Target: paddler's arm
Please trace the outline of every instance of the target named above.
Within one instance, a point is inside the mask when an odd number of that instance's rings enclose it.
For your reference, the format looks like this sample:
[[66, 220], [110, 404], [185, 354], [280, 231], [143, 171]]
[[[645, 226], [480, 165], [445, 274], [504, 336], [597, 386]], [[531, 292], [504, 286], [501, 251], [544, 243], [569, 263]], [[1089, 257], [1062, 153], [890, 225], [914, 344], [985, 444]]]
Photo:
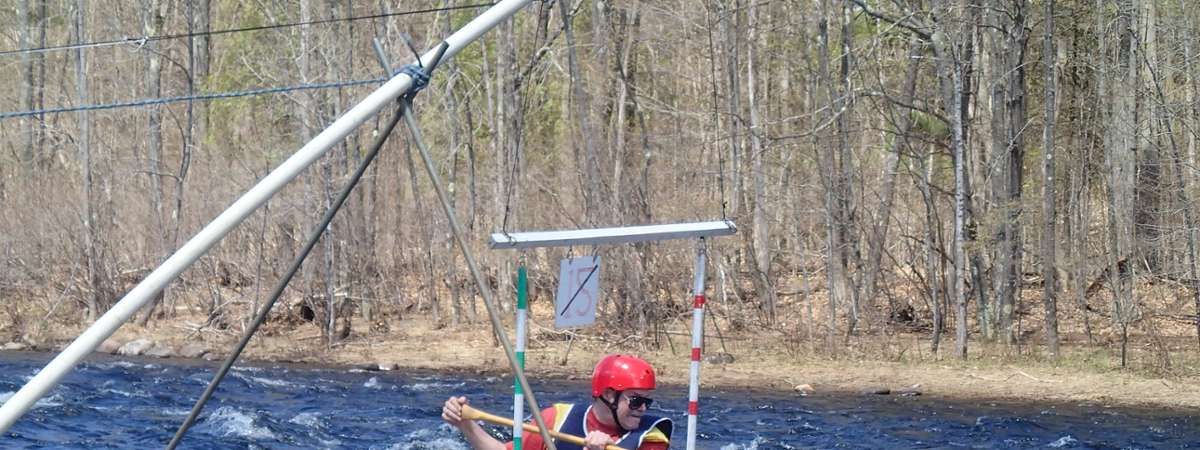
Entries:
[[463, 420], [462, 415], [462, 406], [468, 404], [466, 397], [450, 397], [443, 406], [442, 417], [445, 422], [458, 428], [472, 448], [479, 450], [505, 450], [505, 445], [486, 432], [479, 424], [472, 420]]

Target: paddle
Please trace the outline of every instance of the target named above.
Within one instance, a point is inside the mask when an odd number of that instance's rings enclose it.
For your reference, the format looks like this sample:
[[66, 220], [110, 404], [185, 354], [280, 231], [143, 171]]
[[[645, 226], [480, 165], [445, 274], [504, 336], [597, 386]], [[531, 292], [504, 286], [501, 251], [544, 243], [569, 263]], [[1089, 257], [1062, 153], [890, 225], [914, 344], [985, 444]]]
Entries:
[[[468, 420], [482, 420], [497, 425], [512, 427], [514, 422], [510, 419], [490, 414], [463, 404], [461, 418]], [[547, 430], [550, 436], [555, 439], [583, 446], [585, 442], [584, 438], [551, 430]], [[539, 433], [539, 429], [535, 426], [531, 424], [523, 424], [523, 430], [535, 433]], [[625, 450], [620, 447], [611, 444], [606, 446], [606, 450]]]

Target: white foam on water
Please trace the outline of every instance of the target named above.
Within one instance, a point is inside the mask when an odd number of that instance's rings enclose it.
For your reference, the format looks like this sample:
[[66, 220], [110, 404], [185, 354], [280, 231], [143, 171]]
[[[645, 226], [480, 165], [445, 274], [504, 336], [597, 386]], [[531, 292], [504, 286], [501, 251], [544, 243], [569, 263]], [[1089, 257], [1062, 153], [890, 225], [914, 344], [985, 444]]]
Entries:
[[364, 383], [362, 387], [373, 389], [381, 389], [382, 387], [377, 378], [378, 377], [372, 377]]
[[295, 387], [297, 384], [283, 380], [245, 375], [238, 373], [232, 373], [233, 376], [248, 382], [253, 383], [276, 387]]
[[129, 398], [134, 396], [134, 394], [126, 391], [115, 389], [104, 389], [103, 392], [108, 393], [116, 394], [124, 397]]
[[161, 414], [165, 415], [174, 416], [186, 416], [190, 414], [190, 409], [174, 408], [165, 408], [161, 410]]
[[222, 436], [234, 436], [258, 440], [278, 440], [277, 436], [267, 428], [255, 424], [257, 414], [248, 414], [232, 407], [220, 407], [206, 419], [214, 429], [220, 432]]
[[50, 407], [54, 407], [63, 405], [64, 401], [63, 397], [59, 394], [53, 394], [53, 395], [39, 399], [35, 404], [35, 408]]
[[721, 447], [721, 450], [757, 450], [759, 443], [764, 441], [761, 437], [755, 437], [755, 439], [745, 444], [731, 443]]
[[404, 437], [402, 442], [391, 445], [387, 450], [469, 450], [469, 447], [459, 439], [446, 436], [451, 432], [447, 424], [441, 424], [443, 425], [435, 429], [420, 429], [409, 433]]
[[1049, 447], [1055, 448], [1059, 448], [1073, 444], [1078, 442], [1076, 439], [1069, 435], [1067, 435], [1060, 438], [1054, 442], [1047, 445]]
[[[40, 399], [35, 403], [34, 408], [50, 407], [61, 406], [63, 403], [63, 399], [60, 394], [55, 394], [48, 397], [44, 397]], [[5, 403], [15, 395], [15, 392], [4, 392], [0, 394], [0, 404]]]
[[110, 363], [104, 363], [98, 364], [98, 367], [105, 368], [132, 368], [137, 365], [133, 363], [128, 361], [115, 361]]
[[416, 383], [404, 386], [407, 388], [416, 391], [426, 391], [450, 388], [460, 388], [465, 386], [465, 382], [453, 383], [448, 383], [433, 382], [429, 383]]
[[259, 377], [251, 377], [251, 380], [261, 384], [278, 387], [295, 387], [297, 384], [288, 381], [269, 378]]
[[186, 379], [192, 382], [199, 384], [207, 385], [211, 380], [211, 374], [205, 373], [194, 373], [189, 375]]
[[312, 428], [316, 428], [321, 425], [320, 418], [320, 414], [313, 412], [303, 412], [288, 420], [289, 423], [296, 424]]
[[426, 441], [400, 443], [394, 444], [386, 449], [389, 450], [469, 450], [466, 444], [454, 439], [442, 437]]

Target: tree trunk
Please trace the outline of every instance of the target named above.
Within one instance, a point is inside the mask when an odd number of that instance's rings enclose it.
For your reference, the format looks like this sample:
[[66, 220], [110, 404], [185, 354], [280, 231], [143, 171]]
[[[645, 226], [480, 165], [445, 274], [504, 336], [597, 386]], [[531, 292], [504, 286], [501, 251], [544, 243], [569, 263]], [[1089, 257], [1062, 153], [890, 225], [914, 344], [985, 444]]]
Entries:
[[987, 33], [991, 38], [991, 104], [993, 164], [997, 171], [992, 180], [995, 215], [999, 221], [996, 225], [993, 274], [993, 289], [996, 311], [998, 337], [1008, 345], [1016, 342], [1013, 328], [1015, 306], [1020, 296], [1021, 249], [1020, 226], [1021, 198], [1023, 183], [1024, 131], [1026, 126], [1025, 77], [1025, 52], [1028, 36], [1024, 19], [1028, 6], [1027, 0], [1007, 1], [995, 0], [994, 23]]
[[[35, 57], [35, 70], [37, 74], [34, 89], [34, 96], [33, 107], [37, 109], [44, 109], [44, 95], [46, 80], [45, 53], [38, 53]], [[46, 128], [45, 117], [42, 113], [35, 117], [39, 125], [35, 143], [35, 157], [40, 164], [47, 167], [54, 159], [47, 151], [46, 144]], [[37, 45], [43, 48], [47, 46], [46, 42], [47, 26], [49, 21], [47, 7], [48, 1], [39, 1]]]
[[1057, 359], [1059, 355], [1057, 304], [1058, 292], [1056, 246], [1057, 239], [1056, 230], [1057, 215], [1055, 201], [1056, 194], [1055, 177], [1055, 133], [1057, 106], [1057, 52], [1054, 40], [1055, 22], [1055, 0], [1046, 0], [1045, 9], [1043, 47], [1045, 99], [1045, 112], [1043, 136], [1043, 229], [1042, 243], [1043, 303], [1045, 312], [1044, 329], [1047, 349], [1052, 358]]
[[[312, 138], [316, 132], [314, 113], [317, 102], [317, 93], [312, 90], [297, 93], [297, 114], [299, 118], [299, 136], [302, 143]], [[301, 83], [308, 83], [311, 79], [311, 65], [310, 60], [316, 46], [313, 40], [311, 27], [300, 27], [299, 46], [297, 57], [297, 75]], [[313, 223], [307, 218], [317, 210], [316, 176], [309, 170], [304, 175], [304, 189], [301, 209], [296, 212], [295, 222], [301, 224]], [[315, 312], [323, 309], [316, 302], [314, 275], [314, 264], [305, 264], [300, 267], [304, 302]], [[311, 0], [300, 0], [298, 5], [301, 23], [312, 21], [312, 11]], [[320, 330], [325, 331], [325, 327], [319, 324], [328, 316], [315, 315], [313, 322]]]
[[[442, 94], [450, 123], [450, 136], [451, 154], [449, 158], [450, 171], [448, 192], [452, 210], [458, 211], [457, 190], [461, 176], [459, 168], [459, 152], [464, 146], [470, 149], [472, 145], [472, 130], [469, 125], [464, 129], [462, 122], [463, 108], [460, 103], [456, 92], [461, 75], [461, 71], [453, 59], [441, 63], [439, 67], [446, 76], [445, 89]], [[462, 311], [463, 296], [470, 295], [469, 282], [461, 272], [457, 257], [458, 253], [453, 251], [453, 241], [447, 241], [448, 255], [446, 259], [445, 283], [450, 293], [450, 300], [454, 311]], [[473, 198], [467, 202], [467, 212], [458, 216], [464, 219], [468, 230], [475, 230], [475, 214]], [[449, 12], [438, 15], [442, 22], [442, 32], [446, 35], [452, 34]], [[470, 187], [474, 185], [473, 168], [468, 174]], [[473, 160], [467, 162], [473, 167]], [[473, 193], [473, 189], [467, 193]]]
[[[1186, 0], [1179, 0], [1180, 9], [1182, 13], [1183, 29], [1179, 39], [1183, 46], [1184, 52], [1184, 75], [1187, 86], [1187, 103], [1191, 106], [1187, 108], [1188, 116], [1188, 121], [1191, 125], [1188, 134], [1188, 143], [1185, 161], [1189, 169], [1185, 171], [1185, 178], [1190, 178], [1196, 166], [1196, 156], [1199, 130], [1195, 129], [1200, 120], [1200, 77], [1196, 76], [1193, 70], [1193, 61], [1195, 38], [1195, 23], [1192, 19], [1194, 8], [1190, 8]], [[1197, 328], [1200, 335], [1200, 310], [1198, 310]]]
[[[20, 94], [20, 109], [26, 111], [34, 109], [34, 64], [30, 53], [23, 51], [20, 55], [21, 89]], [[35, 159], [34, 146], [35, 136], [34, 119], [30, 117], [21, 117], [20, 124], [22, 140], [19, 156], [22, 164], [27, 168], [31, 167]], [[25, 49], [32, 47], [29, 0], [18, 0], [16, 9], [17, 19], [17, 26], [18, 48]]]
[[843, 269], [843, 279], [850, 297], [850, 305], [847, 332], [847, 339], [856, 332], [861, 312], [859, 293], [856, 276], [851, 270], [861, 268], [860, 253], [856, 232], [854, 173], [855, 164], [851, 139], [851, 126], [850, 119], [853, 113], [855, 91], [850, 78], [853, 52], [852, 7], [849, 3], [843, 2], [840, 16], [840, 75], [839, 80], [841, 87], [837, 97], [841, 99], [838, 103], [831, 100], [831, 104], [838, 104], [837, 121], [837, 186], [840, 240], [841, 246], [839, 255]]
[[[840, 305], [848, 303], [851, 289], [845, 255], [845, 231], [841, 182], [841, 174], [837, 167], [835, 152], [845, 148], [845, 142], [840, 139], [836, 148], [822, 150], [824, 144], [819, 136], [814, 132], [814, 146], [818, 156], [820, 177], [824, 188], [825, 231], [827, 244], [826, 261], [826, 270], [829, 293], [828, 320], [828, 345], [832, 346], [835, 340], [837, 329], [836, 325], [837, 309]], [[829, 0], [822, 0], [821, 5], [821, 14], [818, 24], [818, 36], [820, 52], [818, 59], [818, 76], [813, 80], [823, 86], [827, 102], [827, 120], [832, 123], [839, 120], [838, 114], [842, 112], [838, 94], [830, 74], [830, 56], [832, 51], [829, 47]], [[852, 311], [849, 320], [853, 322]]]
[[[182, 226], [185, 195], [185, 186], [191, 166], [191, 159], [196, 146], [196, 128], [195, 101], [189, 100], [185, 106], [185, 113], [186, 127], [182, 140], [179, 163], [175, 176], [174, 195], [170, 221], [171, 226], [169, 248], [179, 248], [180, 230]], [[195, 81], [197, 76], [196, 71], [195, 38], [189, 37], [187, 43], [187, 96], [195, 96], [196, 90]], [[186, 14], [187, 28], [189, 36], [193, 35], [195, 30], [194, 22], [196, 17], [190, 3]], [[173, 300], [169, 297], [164, 297], [166, 304], [166, 313], [170, 316], [174, 314]], [[207, 0], [202, 3], [207, 4]]]
[[[641, 10], [638, 3], [632, 3], [625, 9], [615, 9], [613, 22], [613, 47], [618, 50], [614, 55], [613, 85], [616, 90], [610, 109], [614, 113], [610, 122], [612, 140], [609, 144], [612, 157], [612, 182], [609, 202], [613, 217], [619, 218], [622, 224], [643, 219], [637, 202], [641, 189], [636, 178], [631, 178], [630, 186], [625, 188], [626, 168], [636, 169], [632, 155], [646, 152], [637, 152], [635, 147], [631, 145], [629, 135], [635, 131], [640, 115], [636, 100], [637, 95], [638, 57], [635, 51], [641, 43]], [[631, 246], [620, 250], [623, 255], [620, 262], [624, 280], [625, 299], [629, 305], [651, 305], [654, 300], [646, 295], [645, 283], [644, 248]], [[658, 312], [649, 307], [632, 308], [636, 313], [637, 330], [647, 330], [651, 321], [656, 321]], [[630, 175], [637, 175], [636, 171]]]
[[940, 242], [937, 238], [938, 234], [935, 230], [939, 226], [936, 217], [936, 202], [932, 194], [931, 184], [935, 154], [931, 150], [923, 160], [923, 166], [921, 172], [922, 177], [920, 187], [925, 206], [925, 240], [924, 244], [926, 276], [929, 292], [932, 320], [931, 343], [931, 352], [937, 354], [940, 347], [941, 334], [944, 328], [943, 322], [945, 314], [941, 307], [942, 303], [941, 282], [942, 276], [940, 251], [935, 250], [935, 245], [940, 247]]
[[[974, 234], [968, 228], [970, 217], [970, 191], [968, 161], [969, 144], [968, 123], [970, 76], [974, 53], [972, 34], [978, 7], [969, 8], [965, 1], [939, 1], [934, 4], [934, 10], [942, 16], [932, 36], [941, 87], [941, 92], [951, 133], [950, 150], [954, 160], [954, 235], [953, 239], [955, 324], [956, 336], [954, 355], [962, 360], [967, 358], [967, 303], [969, 295], [967, 291], [968, 263], [967, 247]], [[976, 289], [980, 289], [979, 264], [972, 261]]]
[[[872, 236], [869, 243], [868, 258], [868, 269], [864, 277], [862, 297], [870, 306], [874, 306], [878, 279], [881, 268], [883, 249], [886, 243], [891, 219], [891, 209], [894, 204], [896, 179], [901, 152], [910, 148], [908, 137], [912, 126], [912, 113], [904, 106], [893, 104], [889, 109], [888, 119], [896, 129], [891, 148], [885, 157], [883, 176], [883, 185], [879, 207], [872, 229]], [[909, 62], [903, 85], [903, 92], [899, 102], [903, 105], [911, 105], [914, 99], [920, 59], [923, 43], [912, 37], [909, 46]], [[928, 185], [922, 185], [923, 194], [926, 198], [927, 215], [931, 200], [927, 191]], [[895, 312], [894, 305], [889, 305], [889, 315]]]
[[769, 232], [766, 215], [766, 204], [765, 177], [763, 158], [765, 151], [760, 134], [766, 132], [762, 128], [759, 120], [755, 86], [756, 56], [756, 49], [759, 45], [757, 8], [753, 2], [748, 6], [749, 26], [749, 42], [747, 54], [747, 94], [749, 114], [749, 123], [747, 129], [751, 144], [751, 175], [753, 179], [752, 214], [752, 226], [748, 238], [751, 243], [753, 262], [761, 308], [764, 312], [768, 324], [774, 323], [776, 315], [776, 293], [770, 267], [772, 257], [769, 242]]
[[[156, 242], [146, 247], [157, 249], [145, 257], [152, 262], [156, 262], [164, 255], [169, 255], [172, 249], [168, 242], [168, 229], [163, 217], [163, 198], [161, 157], [163, 141], [162, 133], [161, 106], [147, 106], [147, 125], [146, 172], [150, 185], [150, 196], [149, 209], [151, 216], [150, 226], [157, 237]], [[161, 81], [162, 76], [161, 63], [161, 51], [157, 49], [154, 42], [147, 42], [148, 49], [142, 52], [145, 69], [145, 90], [143, 95], [147, 98], [158, 98], [162, 96]], [[164, 21], [164, 16], [158, 0], [143, 0], [141, 6], [142, 31], [144, 36], [155, 36], [160, 34]], [[161, 303], [167, 292], [165, 287], [143, 310], [137, 321], [139, 325], [145, 326], [152, 317], [155, 310]], [[161, 6], [165, 6], [166, 2], [162, 2]]]
[[[1088, 170], [1082, 161], [1075, 161], [1075, 167], [1071, 171], [1071, 202], [1068, 208], [1071, 224], [1068, 228], [1070, 238], [1066, 240], [1069, 244], [1067, 249], [1074, 254], [1070, 258], [1074, 299], [1083, 323], [1085, 335], [1089, 345], [1094, 344], [1087, 298], [1087, 280], [1088, 266], [1087, 262], [1088, 242], [1087, 237], [1090, 231], [1088, 205], [1090, 200], [1087, 177]], [[1084, 148], [1081, 144], [1073, 148]]]
[[961, 112], [964, 108], [961, 94], [964, 89], [962, 67], [956, 63], [953, 72], [953, 100], [951, 113], [955, 118], [951, 119], [953, 131], [952, 152], [954, 156], [955, 186], [955, 215], [954, 247], [955, 277], [956, 333], [955, 355], [965, 360], [967, 355], [967, 295], [965, 283], [967, 274], [965, 268], [967, 262], [965, 252], [966, 239], [967, 202], [965, 156], [966, 151]]
[[[1176, 180], [1176, 193], [1180, 206], [1183, 211], [1187, 248], [1187, 266], [1190, 289], [1198, 313], [1196, 320], [1198, 345], [1200, 342], [1200, 276], [1200, 271], [1197, 267], [1198, 262], [1197, 247], [1195, 232], [1197, 225], [1192, 207], [1193, 203], [1190, 193], [1188, 178], [1184, 174], [1187, 169], [1184, 165], [1182, 157], [1171, 122], [1172, 118], [1161, 114], [1160, 119], [1168, 137], [1170, 146]], [[1168, 100], [1162, 86], [1162, 81], [1153, 64], [1147, 64], [1152, 76], [1151, 80], [1160, 101], [1160, 107], [1166, 108]]]
[[[559, 0], [560, 17], [563, 22], [564, 36], [566, 41], [571, 91], [571, 102], [574, 107], [574, 114], [579, 127], [575, 145], [576, 161], [582, 163], [582, 173], [581, 188], [583, 192], [584, 211], [588, 226], [594, 226], [600, 223], [601, 203], [605, 197], [601, 189], [598, 155], [589, 119], [589, 100], [585, 90], [583, 78], [580, 71], [574, 34], [567, 0]], [[583, 153], [579, 155], [581, 148]]]
[[1162, 220], [1165, 192], [1170, 189], [1164, 187], [1162, 181], [1163, 157], [1159, 154], [1162, 142], [1158, 139], [1161, 134], [1156, 128], [1157, 122], [1154, 118], [1162, 114], [1154, 104], [1148, 101], [1153, 95], [1152, 77], [1145, 77], [1144, 66], [1152, 65], [1157, 53], [1157, 40], [1155, 1], [1135, 0], [1133, 4], [1132, 42], [1133, 52], [1130, 62], [1135, 91], [1133, 112], [1135, 133], [1133, 138], [1136, 146], [1134, 177], [1134, 253], [1139, 263], [1151, 274], [1162, 272], [1165, 263], [1165, 251], [1161, 246], [1166, 235], [1163, 231], [1165, 224]]
[[740, 131], [744, 125], [739, 122], [744, 115], [741, 104], [740, 53], [739, 38], [742, 34], [741, 10], [742, 0], [732, 0], [733, 6], [726, 5], [724, 0], [718, 0], [719, 26], [723, 37], [726, 83], [726, 114], [728, 118], [725, 123], [729, 156], [731, 181], [734, 193], [730, 196], [731, 208], [735, 217], [741, 218], [745, 202], [743, 155], [743, 144]]
[[[1118, 32], [1117, 59], [1111, 69], [1109, 88], [1106, 98], [1109, 113], [1105, 136], [1106, 162], [1109, 180], [1108, 234], [1109, 246], [1108, 271], [1114, 296], [1112, 317], [1115, 325], [1125, 330], [1134, 317], [1133, 280], [1136, 265], [1134, 248], [1135, 238], [1135, 175], [1136, 157], [1139, 147], [1137, 125], [1136, 100], [1139, 84], [1137, 79], [1138, 63], [1135, 31], [1137, 22], [1135, 15], [1134, 0], [1119, 0], [1118, 5], [1118, 16], [1116, 24]], [[1122, 363], [1126, 357], [1122, 351]]]
[[[87, 277], [86, 303], [87, 307], [87, 322], [94, 322], [101, 312], [101, 270], [96, 246], [99, 240], [97, 218], [95, 212], [93, 192], [93, 169], [90, 145], [90, 116], [87, 110], [76, 112], [78, 134], [76, 138], [82, 174], [83, 238], [83, 257], [85, 261]], [[81, 106], [89, 103], [87, 72], [88, 67], [84, 49], [76, 49], [74, 63], [77, 101]], [[87, 0], [76, 0], [74, 11], [74, 38], [77, 43], [87, 42]]]

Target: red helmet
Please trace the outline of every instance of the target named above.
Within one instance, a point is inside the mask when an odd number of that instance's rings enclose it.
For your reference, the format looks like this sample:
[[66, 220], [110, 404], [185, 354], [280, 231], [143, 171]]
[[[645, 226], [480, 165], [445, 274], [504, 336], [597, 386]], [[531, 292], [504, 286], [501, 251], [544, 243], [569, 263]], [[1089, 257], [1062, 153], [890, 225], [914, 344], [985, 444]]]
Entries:
[[592, 382], [592, 397], [600, 397], [607, 387], [619, 391], [633, 389], [656, 389], [655, 372], [649, 363], [635, 356], [615, 354], [607, 356], [598, 362], [594, 370]]

